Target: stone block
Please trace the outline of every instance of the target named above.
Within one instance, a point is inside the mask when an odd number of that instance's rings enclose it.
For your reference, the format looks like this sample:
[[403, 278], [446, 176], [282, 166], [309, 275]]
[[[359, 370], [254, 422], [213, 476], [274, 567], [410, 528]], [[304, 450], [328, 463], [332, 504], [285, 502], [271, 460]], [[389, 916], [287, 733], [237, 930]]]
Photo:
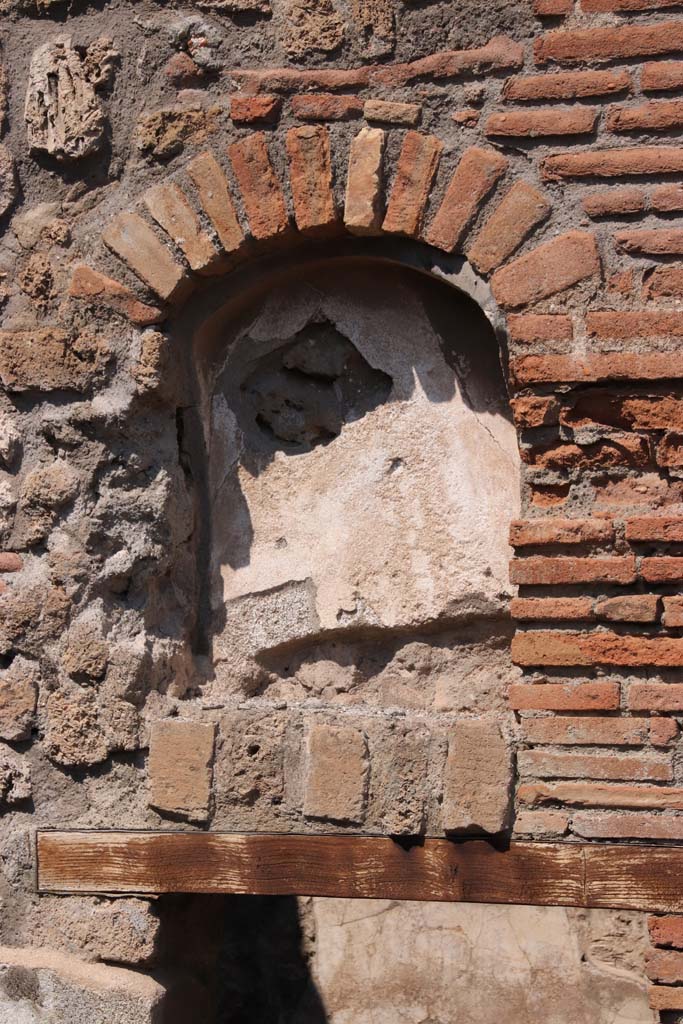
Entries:
[[0, 672], [0, 740], [17, 741], [28, 739], [34, 722], [39, 679], [40, 675], [37, 664], [18, 655], [6, 671]]
[[57, 328], [49, 327], [26, 331], [0, 331], [0, 378], [4, 386], [11, 392], [22, 392], [28, 390], [50, 391], [59, 390], [86, 391], [101, 373], [106, 363], [108, 355], [106, 346], [101, 340], [87, 334], [75, 336]]
[[503, 737], [499, 723], [495, 720], [467, 719], [455, 723], [449, 732], [448, 753], [444, 774], [443, 810], [441, 815], [445, 832], [474, 832], [497, 833], [506, 828], [508, 821], [511, 788], [513, 780], [511, 752], [507, 740]]
[[185, 818], [191, 821], [206, 821], [209, 816], [212, 782], [215, 726], [196, 722], [170, 720], [154, 722], [151, 731], [149, 762], [150, 805], [163, 814]]
[[363, 732], [351, 726], [337, 726], [321, 723], [311, 725], [307, 734], [305, 780], [304, 813], [305, 817], [352, 824], [362, 822], [365, 815], [369, 769], [367, 741]]

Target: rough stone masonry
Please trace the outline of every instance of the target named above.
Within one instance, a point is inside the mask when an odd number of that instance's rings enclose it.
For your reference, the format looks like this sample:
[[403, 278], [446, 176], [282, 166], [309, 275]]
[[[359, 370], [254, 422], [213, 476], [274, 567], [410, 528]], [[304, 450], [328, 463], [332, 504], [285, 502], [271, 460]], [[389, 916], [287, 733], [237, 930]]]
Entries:
[[[683, 18], [678, 0], [65, 0], [0, 1], [0, 1024], [100, 1020], [157, 1024], [174, 1020], [245, 1021], [261, 987], [244, 967], [225, 901], [37, 896], [33, 839], [38, 828], [259, 830], [533, 838], [558, 841], [680, 843], [683, 839], [683, 359]], [[513, 1011], [518, 1022], [673, 1021], [683, 1010], [682, 919], [633, 914], [386, 906], [380, 910], [303, 900], [290, 923], [264, 916], [281, 960], [288, 942], [301, 952], [282, 1020], [438, 1024], [457, 1017], [488, 1024]], [[487, 1000], [473, 996], [472, 979], [503, 961], [512, 965]], [[450, 944], [438, 972], [422, 931]], [[381, 963], [357, 951], [380, 947]]]

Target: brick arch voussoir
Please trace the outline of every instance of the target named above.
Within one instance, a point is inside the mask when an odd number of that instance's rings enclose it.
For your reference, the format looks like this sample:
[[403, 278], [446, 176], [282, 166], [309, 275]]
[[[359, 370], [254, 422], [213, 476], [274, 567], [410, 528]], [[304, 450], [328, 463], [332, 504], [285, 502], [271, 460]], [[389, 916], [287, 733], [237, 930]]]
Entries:
[[203, 277], [228, 273], [276, 243], [284, 248], [310, 236], [401, 236], [427, 243], [443, 253], [463, 255], [478, 275], [489, 282], [493, 297], [503, 313], [528, 307], [601, 272], [596, 239], [591, 231], [575, 230], [553, 237], [518, 255], [518, 250], [546, 225], [552, 213], [551, 198], [534, 183], [510, 177], [510, 162], [494, 147], [472, 146], [464, 151], [437, 199], [436, 186], [444, 143], [436, 136], [412, 130], [405, 132], [395, 168], [388, 167], [388, 130], [364, 126], [352, 141], [344, 163], [343, 201], [336, 200], [330, 128], [322, 124], [292, 127], [284, 137], [285, 171], [279, 172], [271, 156], [268, 135], [256, 130], [227, 147], [230, 174], [216, 153], [205, 149], [163, 180], [148, 188], [103, 231], [102, 243], [156, 298], [155, 304], [140, 299], [131, 288], [85, 263], [74, 268], [71, 296], [108, 307], [140, 326], [162, 322], [186, 301]]

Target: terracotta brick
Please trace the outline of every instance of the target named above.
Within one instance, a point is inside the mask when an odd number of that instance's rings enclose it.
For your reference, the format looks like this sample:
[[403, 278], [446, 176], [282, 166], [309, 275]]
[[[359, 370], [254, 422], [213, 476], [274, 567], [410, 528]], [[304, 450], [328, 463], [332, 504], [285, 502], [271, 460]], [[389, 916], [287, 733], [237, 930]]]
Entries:
[[633, 622], [655, 622], [658, 616], [659, 604], [659, 596], [650, 594], [638, 594], [613, 597], [596, 602], [595, 607], [595, 614], [598, 618], [610, 621]]
[[365, 817], [369, 768], [366, 736], [360, 730], [351, 726], [337, 726], [321, 723], [310, 725], [306, 742], [306, 759], [304, 801], [304, 815], [309, 818], [351, 823], [361, 823]]
[[632, 683], [629, 688], [628, 701], [629, 706], [632, 710], [645, 711], [665, 711], [672, 712], [683, 711], [683, 684], [665, 683]]
[[591, 598], [514, 598], [510, 604], [510, 611], [511, 617], [521, 621], [558, 620], [593, 620], [593, 603]]
[[154, 722], [151, 727], [150, 748], [148, 767], [150, 790], [149, 803], [163, 814], [170, 814], [198, 822], [206, 821], [209, 817], [212, 781], [215, 729], [213, 725], [187, 721], [167, 720]]
[[294, 116], [304, 121], [339, 121], [352, 119], [360, 117], [363, 112], [363, 102], [357, 96], [331, 93], [307, 94], [303, 93], [292, 97], [291, 104]]
[[617, 188], [590, 194], [582, 200], [582, 206], [585, 212], [592, 218], [608, 216], [617, 216], [641, 212], [646, 208], [646, 195], [643, 190], [635, 187], [628, 188]]
[[683, 982], [683, 953], [669, 950], [649, 951], [646, 958], [645, 969], [647, 977], [651, 980], [666, 984], [675, 984]]
[[370, 79], [370, 67], [364, 67], [353, 69], [338, 69], [320, 68], [308, 70], [299, 70], [289, 67], [281, 67], [258, 70], [238, 68], [225, 71], [227, 78], [242, 88], [246, 94], [252, 96], [270, 92], [300, 92], [313, 89], [329, 91], [350, 90], [367, 87]]
[[679, 469], [683, 468], [683, 433], [667, 432], [656, 447], [656, 461], [659, 466], [668, 469]]
[[370, 70], [370, 80], [372, 84], [381, 84], [394, 87], [401, 86], [425, 77], [435, 80], [453, 79], [472, 74], [487, 74], [493, 71], [515, 69], [523, 66], [524, 52], [522, 46], [506, 36], [496, 36], [484, 46], [466, 50], [437, 52], [409, 63], [378, 66]]
[[509, 101], [535, 101], [551, 99], [572, 99], [615, 94], [631, 90], [632, 83], [629, 74], [623, 70], [616, 71], [576, 71], [513, 77], [506, 82], [503, 88], [502, 98]]
[[508, 161], [495, 151], [472, 147], [465, 151], [452, 177], [440, 206], [425, 236], [427, 242], [445, 251], [452, 251], [457, 248], [471, 225], [480, 207], [507, 169]]
[[683, 336], [683, 326], [680, 315], [674, 312], [637, 310], [616, 312], [606, 311], [592, 311], [587, 314], [586, 321], [587, 332], [590, 336], [602, 339], [619, 340], [629, 340], [635, 338], [665, 336]]
[[538, 16], [559, 16], [570, 13], [573, 9], [574, 5], [574, 0], [533, 0], [533, 5], [534, 13]]
[[632, 512], [638, 510], [644, 513], [656, 507], [683, 507], [683, 483], [666, 480], [656, 473], [642, 473], [637, 476], [611, 480], [607, 479], [593, 482], [592, 487], [596, 509], [606, 509], [613, 513], [625, 510]]
[[510, 746], [502, 734], [499, 723], [494, 720], [459, 720], [451, 726], [448, 733], [448, 752], [443, 782], [442, 826], [446, 832], [470, 831], [497, 833], [506, 828], [510, 806], [510, 793], [513, 781], [512, 760]]
[[626, 176], [654, 176], [668, 174], [678, 174], [683, 172], [683, 147], [669, 146], [641, 146], [612, 149], [593, 149], [577, 153], [564, 153], [551, 156], [542, 161], [541, 167], [542, 177], [548, 180], [557, 180], [587, 177], [610, 178]]
[[383, 157], [386, 137], [383, 129], [363, 128], [352, 142], [349, 159], [344, 216], [345, 225], [350, 232], [357, 234], [373, 233], [379, 230], [382, 218], [383, 182]]
[[662, 623], [668, 628], [678, 628], [683, 627], [683, 596], [663, 597], [664, 614], [663, 612]]
[[274, 123], [278, 121], [282, 106], [282, 101], [279, 96], [265, 93], [259, 95], [251, 96], [234, 95], [230, 101], [230, 116], [233, 121], [240, 124], [245, 123], [249, 124], [257, 122]]
[[683, 949], [683, 916], [649, 916], [648, 921], [648, 928], [651, 941], [655, 946]]
[[653, 190], [650, 198], [651, 208], [659, 212], [678, 212], [683, 210], [683, 185], [678, 183], [660, 185]]
[[649, 665], [665, 667], [683, 667], [683, 638], [630, 636], [606, 632], [585, 633], [549, 631], [517, 633], [512, 642], [511, 648], [513, 661], [517, 664], [525, 666], [589, 666], [597, 664], [620, 666], [632, 666]]
[[203, 230], [198, 217], [190, 205], [184, 193], [175, 183], [161, 183], [144, 192], [143, 199], [151, 215], [182, 251], [192, 269], [198, 272], [205, 271], [216, 263], [219, 255], [209, 237]]
[[683, 126], [683, 100], [665, 100], [663, 101], [650, 101], [635, 107], [613, 106], [609, 109], [606, 120], [606, 127], [608, 131], [618, 132], [623, 131], [638, 131], [669, 130]]
[[683, 266], [671, 265], [657, 266], [649, 276], [644, 281], [644, 293], [647, 298], [657, 298], [662, 297], [683, 298]]
[[565, 108], [555, 107], [497, 112], [488, 117], [485, 127], [485, 134], [489, 136], [526, 137], [534, 137], [587, 134], [593, 131], [597, 121], [597, 109], [588, 107], [579, 106]]
[[648, 739], [650, 719], [645, 718], [599, 717], [554, 717], [526, 718], [521, 721], [521, 734], [524, 742], [541, 745], [560, 745], [591, 746], [595, 745], [626, 746], [640, 746], [646, 743]]
[[409, 127], [415, 127], [420, 122], [422, 107], [417, 104], [372, 99], [365, 102], [363, 110], [364, 116], [367, 121], [403, 125]]
[[539, 314], [526, 313], [522, 314], [513, 314], [506, 318], [511, 341], [519, 343], [541, 343], [559, 341], [571, 341], [573, 337], [573, 322], [571, 317], [563, 314]]
[[551, 205], [547, 198], [534, 187], [520, 180], [514, 184], [485, 223], [467, 254], [469, 260], [481, 273], [488, 274], [510, 257], [539, 224], [550, 215]]
[[452, 112], [451, 119], [457, 124], [463, 126], [472, 128], [477, 126], [481, 118], [481, 111], [475, 108], [468, 107]]
[[512, 360], [511, 367], [513, 378], [521, 384], [560, 382], [594, 382], [614, 380], [648, 380], [683, 378], [683, 362], [677, 353], [661, 353], [615, 352], [581, 357], [558, 355], [537, 356], [533, 355], [523, 356]]
[[559, 810], [520, 810], [515, 817], [514, 829], [516, 835], [529, 835], [536, 838], [544, 838], [562, 836], [569, 830], [569, 817], [567, 813]]
[[497, 302], [504, 308], [512, 308], [536, 302], [565, 290], [583, 280], [600, 273], [600, 263], [596, 241], [592, 234], [578, 231], [571, 231], [539, 246], [530, 252], [518, 258], [495, 272], [491, 280], [491, 287]]
[[644, 516], [627, 518], [625, 522], [625, 535], [628, 541], [642, 541], [683, 542], [683, 517], [677, 516], [655, 515], [657, 516]]
[[642, 558], [640, 574], [647, 582], [658, 583], [677, 582], [683, 580], [683, 557], [667, 556], [660, 556], [656, 557]]
[[517, 762], [520, 774], [540, 778], [554, 778], [639, 781], [671, 781], [673, 777], [671, 755], [650, 753], [626, 755], [620, 754], [587, 754], [579, 751], [569, 752], [525, 751], [518, 751]]
[[664, 61], [662, 62], [648, 63], [644, 64], [641, 70], [641, 87], [643, 91], [671, 91], [683, 88], [683, 61]]
[[523, 396], [510, 401], [515, 421], [519, 428], [532, 428], [556, 424], [559, 417], [560, 406], [555, 396]]
[[333, 191], [329, 135], [327, 128], [320, 126], [306, 126], [289, 130], [285, 139], [289, 161], [290, 181], [292, 192], [296, 224], [301, 232], [330, 228], [337, 220]]
[[680, 0], [581, 0], [581, 9], [586, 12], [591, 13], [628, 12], [653, 11], [680, 6]]
[[609, 291], [615, 292], [628, 297], [634, 290], [634, 271], [630, 268], [625, 270], [612, 274], [607, 278], [606, 286]]
[[683, 430], [683, 399], [665, 392], [651, 395], [634, 397], [623, 396], [604, 391], [589, 391], [577, 397], [572, 408], [562, 410], [561, 423], [573, 426], [590, 425], [595, 422], [635, 430], [661, 430], [672, 426]]
[[215, 230], [223, 249], [229, 253], [238, 250], [244, 241], [244, 234], [239, 223], [226, 176], [214, 156], [209, 152], [202, 152], [186, 165], [186, 172], [196, 187], [199, 201]]
[[521, 585], [545, 585], [587, 583], [602, 583], [629, 584], [636, 581], [636, 565], [634, 556], [596, 557], [571, 557], [532, 556], [520, 559], [513, 559], [510, 564], [510, 582]]
[[[669, 228], [645, 229], [619, 232], [614, 235], [617, 248], [622, 251], [634, 254], [661, 255], [683, 255], [683, 229]], [[679, 328], [678, 334], [683, 333], [683, 329]]]
[[621, 813], [577, 812], [572, 817], [572, 831], [583, 838], [590, 839], [648, 839], [679, 840], [683, 838], [683, 817], [679, 816], [639, 813]]
[[[663, 986], [651, 986], [649, 989], [649, 1004], [652, 1009], [660, 1011], [672, 1010], [670, 1011], [683, 1010], [683, 987]], [[681, 838], [681, 829], [678, 827], [676, 836], [668, 836], [664, 838]], [[671, 826], [672, 832], [675, 825], [679, 825], [677, 820]]]
[[683, 50], [683, 24], [679, 20], [649, 24], [623, 25], [616, 27], [593, 27], [585, 29], [559, 30], [547, 33], [535, 41], [534, 49], [535, 63], [544, 64], [549, 62], [572, 63], [586, 61], [599, 62], [625, 58], [642, 57], [671, 53]]
[[116, 217], [103, 233], [103, 241], [136, 275], [164, 300], [172, 300], [180, 296], [186, 289], [186, 272], [175, 260], [171, 252], [158, 238], [153, 230], [137, 213], [123, 212]]
[[532, 545], [557, 544], [610, 543], [614, 538], [614, 531], [611, 521], [603, 519], [573, 519], [545, 517], [546, 518], [525, 521], [516, 520], [511, 523], [509, 536], [510, 544], [516, 547]]
[[650, 718], [650, 741], [653, 746], [667, 746], [677, 741], [679, 733], [679, 727], [677, 722], [673, 719], [661, 717]]
[[583, 711], [599, 711], [618, 710], [620, 701], [620, 692], [619, 683], [612, 681], [574, 683], [514, 684], [509, 687], [509, 705], [512, 710]]
[[383, 226], [384, 232], [408, 235], [414, 237], [419, 234], [430, 191], [437, 169], [443, 144], [436, 137], [409, 131], [405, 136]]
[[271, 163], [264, 133], [255, 133], [229, 146], [228, 152], [235, 176], [240, 187], [251, 233], [255, 239], [267, 239], [283, 234], [288, 228], [288, 217], [281, 186]]
[[683, 809], [683, 788], [603, 782], [558, 782], [554, 783], [529, 783], [521, 785], [518, 790], [518, 797], [521, 802], [532, 806], [545, 803], [552, 802], [610, 808], [661, 810], [667, 809], [678, 810]]
[[645, 467], [651, 460], [647, 439], [631, 434], [615, 434], [589, 445], [581, 446], [570, 443], [562, 443], [545, 448], [534, 448], [521, 452], [524, 461], [536, 467], [566, 471], [625, 466]]
[[141, 302], [132, 291], [117, 281], [102, 274], [83, 264], [79, 264], [74, 269], [69, 289], [69, 295], [76, 298], [86, 300], [93, 306], [103, 306], [123, 315], [133, 323], [142, 326], [148, 326], [159, 322], [164, 319], [164, 314], [160, 309]]

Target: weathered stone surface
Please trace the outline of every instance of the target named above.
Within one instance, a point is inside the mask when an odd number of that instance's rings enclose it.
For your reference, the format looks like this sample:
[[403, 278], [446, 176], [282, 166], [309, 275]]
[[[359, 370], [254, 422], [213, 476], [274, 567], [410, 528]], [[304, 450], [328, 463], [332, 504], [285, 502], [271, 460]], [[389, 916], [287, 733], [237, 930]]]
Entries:
[[71, 626], [68, 632], [61, 660], [62, 667], [67, 674], [78, 680], [83, 678], [92, 680], [101, 679], [105, 672], [108, 660], [108, 647], [103, 637], [100, 617], [95, 606], [91, 611], [84, 612]]
[[499, 722], [495, 720], [473, 719], [457, 721], [449, 728], [448, 755], [444, 776], [443, 823], [445, 831], [499, 832], [507, 826], [510, 807], [511, 788], [513, 780], [510, 745], [502, 735]]
[[25, 114], [29, 147], [32, 152], [44, 152], [61, 160], [76, 159], [88, 156], [98, 151], [103, 142], [106, 122], [93, 85], [89, 80], [82, 60], [68, 36], [61, 36], [38, 47], [32, 56], [25, 107]]
[[34, 923], [33, 944], [55, 948], [83, 959], [121, 964], [140, 965], [151, 962], [158, 953], [160, 933], [160, 921], [153, 904], [143, 899], [129, 898], [118, 899], [84, 896], [57, 897], [42, 897]]
[[151, 731], [149, 762], [150, 804], [161, 813], [186, 818], [192, 821], [203, 821], [208, 818], [210, 806], [214, 749], [214, 726], [196, 722], [168, 720], [153, 723]]
[[0, 744], [0, 809], [5, 805], [15, 805], [29, 799], [32, 793], [31, 776], [30, 767], [26, 759], [4, 744]]
[[69, 291], [70, 296], [88, 301], [93, 305], [107, 307], [123, 315], [136, 324], [144, 326], [159, 322], [163, 317], [162, 310], [139, 301], [131, 290], [118, 282], [96, 271], [84, 264], [80, 264], [74, 270]]
[[21, 433], [14, 419], [10, 416], [4, 413], [0, 413], [0, 458], [6, 469], [12, 469], [21, 452], [22, 446]]
[[19, 741], [29, 738], [34, 721], [40, 673], [37, 664], [18, 655], [7, 670], [0, 672], [0, 739], [10, 741]]
[[141, 152], [161, 161], [166, 161], [182, 152], [187, 141], [201, 142], [207, 135], [214, 131], [216, 111], [199, 107], [190, 108], [175, 106], [152, 111], [141, 116], [136, 127], [136, 139], [138, 148]]
[[39, 657], [43, 655], [45, 644], [52, 642], [61, 635], [66, 623], [70, 603], [63, 589], [29, 581], [25, 586], [14, 584], [12, 589], [0, 595], [0, 651], [5, 654], [15, 649], [25, 654]]
[[367, 741], [362, 731], [350, 725], [333, 725], [322, 723], [314, 723], [309, 726], [307, 737], [305, 790], [304, 795], [304, 813], [306, 817], [346, 823], [361, 823], [365, 813], [369, 772]]
[[392, 52], [395, 44], [395, 35], [394, 12], [391, 0], [352, 0], [352, 14], [368, 52], [372, 56], [382, 56]]
[[283, 43], [289, 57], [297, 59], [311, 53], [331, 53], [340, 47], [344, 39], [344, 25], [331, 0], [275, 0], [285, 20], [285, 27]]
[[363, 128], [353, 140], [350, 151], [344, 217], [344, 221], [348, 230], [357, 234], [372, 233], [378, 230], [382, 217], [383, 187], [382, 166], [386, 134], [382, 129]]
[[11, 208], [15, 200], [17, 192], [17, 185], [13, 158], [8, 148], [4, 144], [0, 144], [0, 218], [4, 216]]
[[216, 822], [216, 827], [228, 827], [231, 822], [236, 824], [251, 819], [266, 827], [271, 815], [282, 805], [285, 791], [284, 774], [286, 747], [286, 715], [281, 712], [272, 713], [253, 711], [229, 712], [221, 717], [216, 756], [215, 779], [217, 813], [227, 805], [227, 816]]
[[103, 340], [86, 333], [74, 335], [59, 328], [35, 328], [31, 331], [0, 331], [0, 380], [9, 391], [21, 392], [30, 390], [47, 391], [63, 390], [74, 391], [85, 391], [100, 377], [108, 358], [108, 349]]
[[46, 718], [45, 739], [48, 756], [58, 764], [70, 766], [98, 764], [107, 758], [109, 750], [103, 734], [98, 714], [97, 702], [93, 692], [74, 686], [53, 692], [47, 699], [45, 711]]

